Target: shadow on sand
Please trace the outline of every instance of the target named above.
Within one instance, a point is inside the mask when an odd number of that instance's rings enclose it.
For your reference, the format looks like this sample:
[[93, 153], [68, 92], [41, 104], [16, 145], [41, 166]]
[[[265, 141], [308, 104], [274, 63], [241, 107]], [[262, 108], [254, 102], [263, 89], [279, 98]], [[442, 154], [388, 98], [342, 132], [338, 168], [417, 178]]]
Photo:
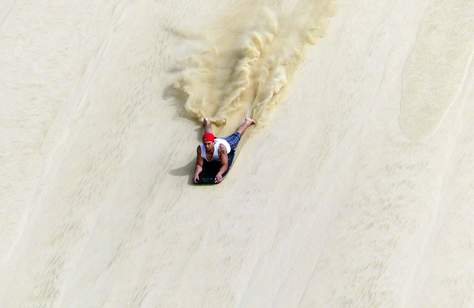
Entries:
[[193, 180], [193, 175], [195, 163], [194, 160], [194, 159], [184, 166], [178, 168], [172, 169], [169, 172], [170, 175], [181, 177], [187, 176], [188, 178], [188, 184], [190, 185], [194, 185]]
[[[188, 95], [182, 91], [175, 88], [173, 83], [165, 88], [162, 98], [169, 103], [176, 107], [176, 116], [188, 119], [194, 121], [185, 113], [184, 105], [188, 97]], [[169, 170], [169, 174], [178, 177], [183, 177], [188, 176], [188, 185], [194, 185], [193, 181], [193, 177], [195, 164], [195, 158], [196, 148], [190, 149], [190, 151], [192, 154], [192, 160], [184, 166]], [[195, 129], [196, 140], [200, 141], [202, 130], [201, 126]]]

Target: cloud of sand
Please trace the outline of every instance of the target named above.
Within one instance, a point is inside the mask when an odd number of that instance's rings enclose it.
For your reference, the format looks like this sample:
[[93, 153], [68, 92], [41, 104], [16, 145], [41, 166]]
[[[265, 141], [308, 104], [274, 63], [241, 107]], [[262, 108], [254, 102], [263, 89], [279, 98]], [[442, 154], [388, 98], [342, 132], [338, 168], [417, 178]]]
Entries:
[[[266, 5], [262, 5], [258, 8], [252, 7], [244, 7], [221, 19], [210, 29], [204, 32], [203, 47], [200, 51], [192, 55], [181, 63], [181, 74], [174, 87], [186, 94], [184, 108], [188, 117], [198, 120], [208, 116], [216, 125], [222, 125], [245, 115], [250, 116], [261, 122], [265, 119], [271, 109], [282, 99], [295, 72], [304, 57], [306, 47], [313, 44], [324, 34], [328, 19], [333, 14], [334, 0], [320, 0], [318, 1], [301, 1], [291, 8], [285, 8]], [[196, 39], [197, 35], [187, 34], [188, 39]]]

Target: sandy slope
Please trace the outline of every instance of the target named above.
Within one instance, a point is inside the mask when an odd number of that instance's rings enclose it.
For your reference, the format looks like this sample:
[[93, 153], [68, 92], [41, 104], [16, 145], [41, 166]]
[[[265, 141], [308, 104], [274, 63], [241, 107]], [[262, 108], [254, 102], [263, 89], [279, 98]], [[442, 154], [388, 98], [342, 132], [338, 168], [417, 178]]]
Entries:
[[[179, 32], [202, 34], [202, 30], [218, 25], [221, 17], [250, 4], [278, 8], [277, 1], [146, 1], [16, 1], [0, 2], [0, 130], [0, 307], [471, 307], [474, 303], [474, 184], [474, 71], [473, 56], [474, 4], [471, 0], [371, 1], [339, 1], [325, 36], [309, 49], [287, 88], [283, 101], [267, 112], [271, 120], [248, 133], [232, 171], [223, 183], [214, 187], [196, 187], [189, 183], [200, 133], [199, 124], [183, 115], [182, 103], [170, 87], [179, 77], [177, 63], [199, 50], [199, 34], [194, 39]], [[293, 4], [288, 1], [281, 5], [285, 10]]]

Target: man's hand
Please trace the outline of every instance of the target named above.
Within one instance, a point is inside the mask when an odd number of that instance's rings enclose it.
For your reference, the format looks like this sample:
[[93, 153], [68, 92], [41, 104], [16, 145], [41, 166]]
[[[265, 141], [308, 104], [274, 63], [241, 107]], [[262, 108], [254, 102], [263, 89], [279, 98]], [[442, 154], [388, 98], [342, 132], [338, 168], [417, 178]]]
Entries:
[[218, 173], [215, 178], [215, 182], [216, 184], [221, 182], [223, 180], [223, 176], [219, 173]]
[[224, 145], [220, 143], [218, 152], [219, 154], [219, 159], [221, 163], [221, 166], [218, 172], [215, 177], [215, 182], [216, 184], [220, 183], [223, 179], [223, 175], [228, 169], [228, 156]]
[[201, 173], [196, 173], [194, 176], [193, 181], [196, 185], [197, 184], [199, 180], [199, 174]]

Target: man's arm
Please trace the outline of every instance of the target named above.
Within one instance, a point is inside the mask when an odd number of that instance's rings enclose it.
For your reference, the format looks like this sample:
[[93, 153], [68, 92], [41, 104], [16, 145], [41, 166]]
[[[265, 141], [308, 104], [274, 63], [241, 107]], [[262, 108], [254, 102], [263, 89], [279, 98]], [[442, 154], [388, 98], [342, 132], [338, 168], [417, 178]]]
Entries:
[[218, 149], [219, 159], [221, 163], [221, 166], [217, 174], [216, 173], [216, 177], [217, 179], [220, 175], [220, 179], [223, 175], [228, 169], [228, 157], [227, 152], [225, 146], [221, 144]]
[[194, 177], [193, 179], [196, 184], [199, 179], [199, 175], [202, 171], [203, 167], [203, 160], [201, 154], [201, 147], [199, 146], [198, 145], [197, 150], [196, 164], [195, 167]]

